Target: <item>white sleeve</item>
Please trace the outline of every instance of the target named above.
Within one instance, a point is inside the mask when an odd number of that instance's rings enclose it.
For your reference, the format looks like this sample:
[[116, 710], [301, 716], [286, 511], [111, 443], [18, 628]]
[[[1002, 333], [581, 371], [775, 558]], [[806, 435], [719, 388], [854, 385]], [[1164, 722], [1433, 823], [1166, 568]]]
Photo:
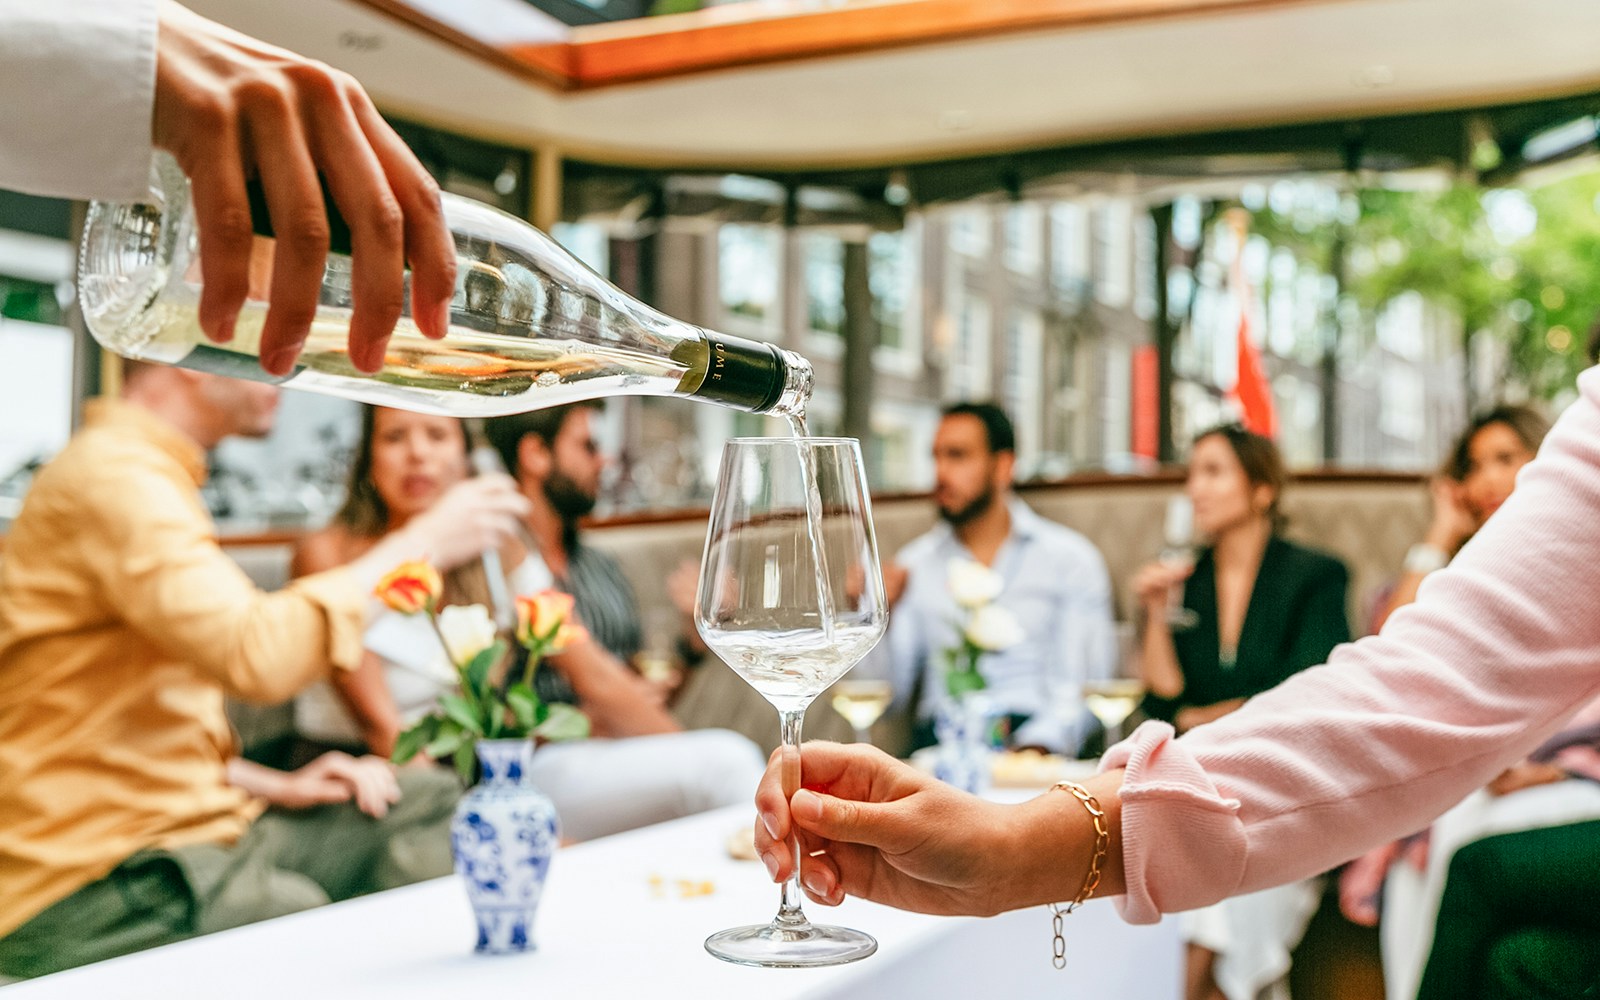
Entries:
[[542, 558], [537, 552], [529, 551], [521, 563], [507, 573], [507, 581], [514, 595], [529, 595], [555, 587], [555, 578]]
[[0, 179], [0, 187], [37, 195], [79, 199], [129, 199], [148, 192], [157, 38], [157, 0], [0, 0]]

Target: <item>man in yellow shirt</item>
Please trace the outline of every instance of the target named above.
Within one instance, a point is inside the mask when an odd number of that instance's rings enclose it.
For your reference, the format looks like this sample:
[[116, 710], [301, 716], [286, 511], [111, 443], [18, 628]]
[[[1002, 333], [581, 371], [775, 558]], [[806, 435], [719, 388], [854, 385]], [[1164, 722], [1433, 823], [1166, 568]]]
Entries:
[[448, 818], [459, 789], [447, 774], [429, 769], [394, 770], [384, 760], [329, 755], [295, 772], [277, 772], [238, 759], [223, 697], [279, 702], [330, 671], [357, 665], [374, 585], [384, 572], [408, 558], [428, 557], [443, 569], [466, 561], [512, 530], [526, 504], [507, 477], [477, 479], [348, 566], [298, 580], [279, 593], [260, 592], [220, 548], [198, 490], [205, 477], [205, 452], [230, 435], [262, 436], [272, 427], [277, 387], [159, 366], [131, 365], [123, 399], [90, 403], [85, 427], [38, 477], [9, 533], [0, 565], [0, 975], [31, 976], [448, 872]]

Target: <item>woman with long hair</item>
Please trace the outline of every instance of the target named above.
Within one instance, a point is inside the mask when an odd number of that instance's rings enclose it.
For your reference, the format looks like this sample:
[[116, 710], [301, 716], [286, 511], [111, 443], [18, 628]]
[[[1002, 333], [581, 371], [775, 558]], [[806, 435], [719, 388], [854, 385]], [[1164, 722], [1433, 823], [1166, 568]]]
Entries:
[[1444, 566], [1510, 496], [1520, 469], [1533, 459], [1551, 426], [1540, 412], [1526, 406], [1500, 405], [1474, 418], [1453, 445], [1443, 467], [1430, 483], [1433, 512], [1430, 525], [1423, 538], [1408, 551], [1402, 573], [1372, 628], [1378, 631], [1390, 613], [1414, 601], [1421, 582], [1430, 573]]
[[[1185, 488], [1194, 510], [1195, 527], [1207, 542], [1190, 570], [1161, 562], [1144, 568], [1133, 581], [1143, 620], [1140, 668], [1148, 690], [1144, 712], [1185, 732], [1233, 712], [1249, 698], [1326, 659], [1335, 646], [1350, 639], [1346, 603], [1348, 572], [1338, 559], [1283, 539], [1280, 506], [1286, 476], [1278, 450], [1271, 440], [1231, 424], [1204, 432], [1194, 442]], [[1300, 881], [1183, 914], [1180, 923], [1188, 946], [1187, 995], [1190, 1000], [1255, 1000], [1266, 991], [1281, 989], [1293, 952], [1320, 898], [1316, 881]], [[1170, 623], [1169, 594], [1179, 585], [1195, 625], [1178, 631]]]
[[[1430, 980], [1421, 997], [1490, 996], [1490, 951], [1512, 964], [1544, 944], [1546, 928], [1592, 937], [1594, 928], [1579, 919], [1588, 908], [1574, 903], [1569, 877], [1548, 871], [1539, 879], [1525, 873], [1512, 883], [1491, 887], [1483, 878], [1484, 860], [1520, 843], [1557, 844], [1570, 852], [1594, 851], [1593, 820], [1600, 817], [1600, 786], [1590, 779], [1599, 778], [1600, 702], [1595, 702], [1563, 732], [1453, 807], [1423, 832], [1373, 850], [1347, 867], [1341, 879], [1341, 906], [1351, 921], [1380, 927], [1386, 993], [1395, 998], [1417, 998], [1426, 960]], [[1518, 474], [1535, 456], [1550, 426], [1541, 413], [1527, 406], [1501, 405], [1476, 417], [1459, 436], [1431, 487], [1434, 515], [1424, 538], [1407, 553], [1403, 573], [1383, 617], [1413, 602], [1424, 578], [1445, 567], [1513, 494]], [[1488, 898], [1495, 898], [1495, 919], [1486, 920], [1477, 912]], [[1538, 917], [1527, 915], [1536, 899]]]
[[[714, 728], [685, 732], [659, 704], [662, 695], [592, 637], [545, 661], [539, 672], [543, 696], [571, 701], [590, 717], [596, 737], [540, 746], [529, 777], [555, 802], [566, 838], [584, 840], [745, 800], [761, 772], [762, 757], [753, 743], [734, 733]], [[503, 475], [469, 478], [469, 443], [462, 423], [454, 418], [380, 408], [367, 410], [352, 467], [348, 499], [327, 529], [308, 538], [297, 555], [296, 569], [307, 572], [351, 558], [412, 519], [451, 502], [459, 494], [515, 481]], [[317, 745], [357, 745], [388, 756], [400, 731], [456, 686], [456, 678], [440, 643], [423, 617], [391, 614], [370, 628], [364, 639], [368, 653], [360, 669], [298, 699], [296, 715], [302, 737]], [[523, 533], [515, 538], [483, 537], [480, 552], [497, 551], [509, 594], [526, 593], [561, 584], [528, 538], [529, 503], [522, 510]], [[442, 604], [492, 604], [484, 561], [474, 560], [446, 574]], [[584, 697], [580, 692], [598, 692], [606, 697]], [[582, 603], [574, 611], [583, 620]]]
[[[304, 539], [295, 554], [291, 570], [296, 577], [347, 563], [424, 512], [457, 496], [469, 496], [487, 489], [516, 491], [509, 477], [470, 478], [468, 438], [459, 419], [385, 408], [363, 407], [361, 433], [352, 462], [346, 499], [328, 527]], [[360, 668], [304, 691], [296, 703], [296, 727], [303, 744], [296, 756], [332, 748], [390, 755], [400, 731], [432, 708], [438, 696], [453, 689], [456, 676], [424, 617], [390, 613], [381, 617], [365, 634], [367, 653]], [[490, 591], [482, 560], [472, 560], [445, 572], [443, 604], [490, 604]], [[504, 563], [516, 575], [524, 564], [518, 539], [484, 536], [481, 548], [503, 550]], [[547, 579], [516, 580], [519, 590], [534, 590], [548, 585]]]

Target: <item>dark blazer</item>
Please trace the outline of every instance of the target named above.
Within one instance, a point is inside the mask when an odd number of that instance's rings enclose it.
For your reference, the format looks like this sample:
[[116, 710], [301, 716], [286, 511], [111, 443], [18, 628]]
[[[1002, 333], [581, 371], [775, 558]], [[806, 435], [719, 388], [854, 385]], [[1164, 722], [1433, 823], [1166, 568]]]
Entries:
[[1176, 699], [1147, 695], [1142, 709], [1151, 717], [1171, 722], [1183, 707], [1200, 707], [1235, 698], [1247, 698], [1271, 688], [1300, 670], [1323, 663], [1334, 647], [1351, 639], [1346, 603], [1349, 572], [1338, 558], [1273, 537], [1265, 550], [1240, 634], [1235, 662], [1230, 668], [1221, 663], [1214, 555], [1210, 548], [1202, 552], [1185, 587], [1184, 604], [1198, 615], [1198, 626], [1172, 634], [1186, 687]]

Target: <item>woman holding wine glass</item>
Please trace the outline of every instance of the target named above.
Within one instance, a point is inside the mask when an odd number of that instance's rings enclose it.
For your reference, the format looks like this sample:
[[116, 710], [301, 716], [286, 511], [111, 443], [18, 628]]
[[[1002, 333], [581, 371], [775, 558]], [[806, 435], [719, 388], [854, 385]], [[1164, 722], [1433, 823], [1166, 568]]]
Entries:
[[[757, 794], [756, 846], [778, 880], [792, 876], [794, 863], [783, 841], [797, 830], [817, 844], [802, 860], [801, 879], [813, 901], [836, 904], [847, 894], [921, 912], [987, 914], [1058, 901], [1117, 896], [1123, 917], [1137, 924], [1312, 875], [1423, 826], [1548, 738], [1600, 692], [1600, 588], [1593, 569], [1600, 560], [1600, 370], [1579, 377], [1579, 396], [1517, 479], [1517, 490], [1446, 568], [1430, 576], [1415, 602], [1392, 615], [1380, 634], [1334, 649], [1327, 665], [1301, 672], [1227, 716], [1177, 737], [1168, 723], [1148, 721], [1104, 757], [1100, 776], [1013, 806], [970, 797], [871, 748], [822, 744], [806, 747], [802, 790], [786, 795], [779, 762], [770, 763]], [[1070, 916], [1061, 932], [1063, 947], [1071, 940]]]
[[[1274, 443], [1239, 426], [1224, 426], [1203, 433], [1194, 442], [1185, 492], [1192, 507], [1194, 528], [1210, 543], [1199, 551], [1190, 571], [1164, 559], [1141, 570], [1133, 580], [1142, 616], [1140, 668], [1148, 691], [1143, 707], [1148, 716], [1172, 723], [1180, 733], [1233, 712], [1248, 698], [1325, 659], [1335, 646], [1350, 639], [1346, 605], [1348, 572], [1337, 559], [1281, 539], [1279, 508], [1285, 475]], [[1252, 1000], [1287, 974], [1290, 956], [1317, 904], [1317, 884], [1299, 881], [1182, 915], [1182, 927], [1188, 950], [1187, 994], [1190, 1000]], [[1193, 627], [1176, 629], [1169, 595], [1179, 588]]]
[[[543, 746], [534, 756], [530, 777], [556, 804], [566, 839], [587, 840], [739, 801], [760, 768], [760, 750], [739, 735], [715, 728], [684, 732], [660, 707], [660, 694], [593, 636], [549, 659], [539, 678], [546, 698], [575, 702], [590, 718], [597, 737]], [[299, 573], [340, 565], [412, 519], [454, 503], [451, 497], [495, 487], [506, 492], [523, 518], [528, 505], [507, 476], [490, 474], [469, 480], [468, 441], [460, 419], [380, 407], [365, 408], [347, 500], [330, 527], [305, 539], [294, 563]], [[363, 637], [367, 655], [359, 668], [301, 695], [296, 706], [296, 726], [303, 741], [389, 756], [398, 732], [457, 683], [441, 644], [421, 617], [390, 614], [378, 619]], [[489, 562], [506, 577], [502, 592], [529, 593], [556, 583], [525, 533], [513, 539], [485, 539], [482, 550], [499, 554], [493, 561], [473, 561], [445, 575], [446, 605], [495, 604]]]

